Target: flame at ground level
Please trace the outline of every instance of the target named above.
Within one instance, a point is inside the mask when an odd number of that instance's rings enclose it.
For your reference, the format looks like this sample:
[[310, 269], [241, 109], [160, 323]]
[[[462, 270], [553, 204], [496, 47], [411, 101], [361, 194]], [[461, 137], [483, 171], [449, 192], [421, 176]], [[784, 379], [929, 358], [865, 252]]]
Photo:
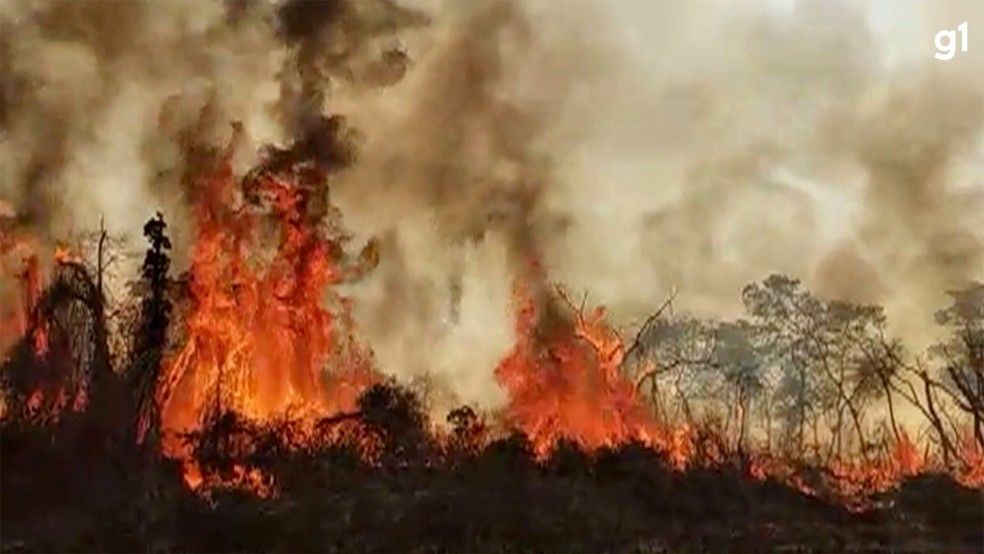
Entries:
[[574, 325], [538, 332], [539, 312], [527, 283], [519, 282], [514, 289], [514, 299], [517, 311], [515, 326], [517, 344], [496, 369], [496, 376], [510, 396], [506, 412], [510, 421], [529, 436], [537, 453], [544, 456], [560, 438], [570, 439], [589, 449], [635, 441], [663, 446], [667, 445], [649, 412], [638, 397], [632, 384], [619, 373], [625, 352], [620, 338], [605, 323], [603, 310], [597, 309], [586, 318], [580, 313], [574, 313]]
[[[260, 175], [251, 186], [252, 201], [237, 205], [238, 181], [226, 159], [216, 171], [198, 180], [195, 210], [198, 228], [188, 280], [189, 300], [184, 310], [182, 340], [177, 352], [168, 358], [157, 392], [165, 438], [163, 446], [167, 454], [188, 459], [187, 446], [175, 436], [198, 428], [205, 413], [233, 412], [261, 421], [290, 411], [310, 420], [353, 407], [360, 392], [379, 378], [372, 369], [369, 352], [356, 340], [348, 302], [330, 288], [345, 277], [337, 259], [342, 245], [307, 214], [318, 190], [318, 176], [296, 171]], [[201, 482], [191, 471], [188, 483]], [[273, 245], [263, 243], [272, 236]]]
[[[13, 283], [0, 282], [0, 363], [7, 364], [13, 356], [18, 356], [16, 363], [29, 368], [31, 374], [18, 377], [29, 389], [22, 391], [26, 396], [22, 407], [30, 417], [55, 420], [65, 408], [78, 412], [84, 409], [88, 399], [84, 385], [71, 377], [79, 360], [73, 359], [70, 345], [72, 329], [62, 326], [56, 330], [49, 318], [50, 314], [44, 305], [45, 287], [59, 269], [72, 266], [82, 267], [82, 260], [63, 245], [56, 246], [49, 260], [54, 264], [43, 264], [39, 242], [0, 228], [0, 276], [14, 276]], [[6, 400], [3, 400], [1, 415], [7, 413]], [[27, 348], [16, 349], [19, 343]]]
[[[193, 464], [188, 444], [178, 436], [199, 428], [206, 413], [234, 412], [260, 422], [290, 411], [311, 422], [339, 411], [351, 410], [359, 393], [377, 380], [368, 350], [359, 343], [346, 300], [332, 289], [346, 277], [340, 259], [341, 243], [308, 214], [322, 176], [295, 170], [262, 174], [248, 183], [235, 178], [227, 159], [197, 181], [195, 208], [197, 232], [188, 279], [189, 298], [181, 311], [179, 348], [167, 358], [156, 396], [161, 409], [164, 452], [188, 462], [187, 479], [191, 486], [207, 481]], [[666, 448], [681, 464], [687, 455], [681, 433], [663, 435], [632, 385], [619, 374], [625, 348], [605, 322], [601, 308], [585, 317], [570, 306], [574, 322], [544, 334], [536, 332], [540, 317], [526, 282], [520, 281], [515, 285], [516, 345], [495, 370], [498, 379], [508, 392], [507, 419], [531, 438], [537, 453], [543, 455], [563, 436], [591, 449], [635, 440]], [[248, 201], [237, 203], [237, 192], [243, 192]]]
[[[187, 297], [179, 302], [173, 334], [175, 349], [167, 354], [155, 398], [160, 409], [164, 453], [184, 462], [186, 482], [193, 488], [241, 487], [263, 495], [275, 494], [276, 485], [256, 469], [238, 465], [218, 476], [203, 469], [180, 434], [200, 430], [207, 415], [233, 412], [260, 423], [292, 413], [311, 428], [318, 419], [355, 408], [358, 396], [381, 378], [372, 365], [371, 351], [359, 341], [348, 300], [337, 293], [335, 285], [371, 269], [378, 257], [371, 245], [358, 257], [363, 266], [354, 269], [345, 262], [342, 237], [324, 225], [325, 212], [317, 206], [323, 176], [304, 167], [264, 173], [247, 182], [235, 177], [227, 158], [197, 181], [194, 205], [198, 232], [187, 277]], [[536, 454], [543, 457], [564, 437], [589, 450], [635, 441], [660, 449], [681, 470], [694, 461], [697, 433], [689, 425], [669, 426], [657, 421], [630, 381], [621, 374], [625, 350], [622, 341], [606, 322], [602, 307], [585, 314], [566, 301], [566, 319], [543, 327], [543, 309], [532, 289], [547, 280], [529, 274], [514, 285], [516, 343], [495, 369], [495, 376], [508, 393], [505, 420], [529, 436]], [[903, 432], [889, 454], [863, 464], [836, 462], [829, 470], [839, 490], [848, 495], [887, 489], [909, 475], [943, 469], [939, 463], [923, 457]], [[3, 253], [22, 251], [18, 310], [1, 320], [4, 350], [24, 336], [38, 359], [50, 357], [46, 322], [29, 322], [41, 297], [43, 277], [34, 251], [5, 237]], [[776, 477], [812, 495], [816, 491], [781, 461], [752, 454], [747, 471], [756, 478]], [[961, 443], [962, 484], [984, 487], [984, 454], [969, 433]], [[61, 264], [77, 264], [79, 257], [60, 247], [54, 257]], [[45, 393], [36, 390], [28, 399], [28, 405], [45, 403]]]

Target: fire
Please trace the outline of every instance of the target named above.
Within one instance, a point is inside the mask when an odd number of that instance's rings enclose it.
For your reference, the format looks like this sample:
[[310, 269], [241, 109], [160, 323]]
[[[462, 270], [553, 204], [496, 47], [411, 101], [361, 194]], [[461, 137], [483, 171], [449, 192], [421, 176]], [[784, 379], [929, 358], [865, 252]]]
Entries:
[[604, 321], [604, 311], [599, 308], [586, 318], [577, 312], [572, 326], [539, 332], [540, 313], [529, 286], [521, 281], [514, 289], [514, 298], [517, 308], [515, 327], [517, 342], [512, 350], [496, 369], [496, 376], [509, 393], [508, 418], [528, 435], [539, 455], [544, 455], [562, 438], [571, 439], [590, 449], [638, 440], [652, 445], [658, 437], [655, 422], [637, 397], [631, 382], [621, 376], [619, 372], [625, 350], [619, 338]]
[[[344, 254], [345, 236], [330, 225], [323, 171], [309, 163], [268, 165], [241, 179], [234, 174], [228, 154], [195, 181], [193, 211], [197, 226], [186, 290], [173, 325], [174, 340], [164, 362], [154, 395], [161, 414], [162, 452], [183, 462], [185, 482], [193, 489], [242, 488], [263, 496], [276, 495], [277, 484], [258, 469], [234, 462], [220, 470], [205, 467], [180, 435], [201, 430], [208, 417], [228, 413], [262, 425], [289, 415], [301, 442], [325, 439], [317, 422], [338, 412], [352, 412], [361, 393], [381, 379], [373, 366], [371, 351], [359, 340], [350, 301], [338, 292], [338, 285], [363, 275], [378, 263], [377, 243], [370, 241], [353, 264]], [[504, 418], [528, 436], [537, 455], [544, 458], [562, 438], [589, 450], [637, 441], [662, 451], [679, 470], [694, 463], [727, 464], [727, 440], [696, 456], [700, 433], [690, 424], [671, 426], [658, 422], [623, 371], [625, 345], [606, 320], [602, 306], [586, 312], [574, 306], [560, 289], [552, 298], [541, 291], [546, 280], [536, 265], [514, 283], [515, 345], [495, 368], [496, 378], [509, 394]], [[0, 315], [0, 347], [7, 353], [18, 340], [34, 360], [30, 368], [51, 373], [64, 372], [64, 331], [41, 317], [46, 277], [35, 245], [5, 234], [0, 239], [4, 275], [17, 275], [14, 309]], [[903, 430], [885, 453], [861, 463], [839, 460], [830, 465], [825, 488], [806, 480], [785, 461], [753, 453], [744, 459], [750, 478], [777, 478], [812, 496], [825, 489], [855, 498], [895, 486], [904, 479], [928, 471], [943, 471], [938, 461], [922, 453]], [[85, 388], [73, 393], [55, 378], [56, 387], [29, 389], [25, 401], [28, 410], [83, 409], [88, 399]], [[960, 440], [958, 480], [969, 486], [984, 487], [984, 454], [971, 432]], [[83, 262], [79, 255], [59, 244], [53, 255], [55, 269]], [[370, 463], [382, 446], [377, 437], [365, 436], [361, 448]], [[745, 406], [738, 396], [739, 420]], [[0, 415], [8, 409], [0, 397]]]
[[[5, 274], [12, 274], [16, 277], [18, 292], [12, 302], [7, 305], [10, 312], [3, 314], [2, 327], [2, 339], [0, 345], [6, 353], [14, 342], [27, 335], [31, 330], [31, 317], [40, 301], [42, 292], [42, 279], [40, 262], [35, 248], [30, 242], [14, 237], [5, 237], [0, 251], [4, 256]], [[47, 348], [47, 337], [42, 325], [37, 327], [31, 340], [37, 353], [42, 354]], [[10, 265], [14, 266], [13, 270], [8, 269]]]
[[[5, 364], [12, 355], [27, 356], [18, 363], [27, 364], [36, 375], [25, 394], [23, 406], [30, 414], [56, 420], [63, 408], [81, 411], [87, 402], [85, 387], [75, 387], [71, 381], [63, 379], [71, 373], [74, 362], [63, 332], [61, 337], [53, 337], [52, 323], [42, 306], [45, 286], [52, 274], [51, 264], [45, 265], [38, 253], [41, 249], [35, 240], [5, 232], [0, 238], [1, 275], [13, 277], [14, 292], [9, 300], [4, 296], [3, 311], [0, 315], [0, 347]], [[57, 264], [81, 261], [62, 247], [57, 247], [52, 259]], [[13, 347], [22, 341], [28, 348], [17, 353]], [[4, 288], [5, 295], [11, 292]]]
[[977, 488], [984, 488], [984, 450], [975, 439], [973, 432], [970, 428], [966, 428], [960, 438], [959, 453], [961, 460], [965, 466], [965, 470], [957, 475], [957, 480], [966, 486]]
[[61, 264], [82, 263], [82, 259], [71, 250], [68, 246], [59, 244], [56, 247], [54, 254], [54, 259], [56, 263]]
[[[184, 320], [184, 343], [168, 361], [156, 396], [162, 412], [166, 453], [185, 457], [187, 453], [173, 435], [197, 428], [204, 413], [211, 408], [234, 412], [255, 420], [266, 420], [289, 410], [311, 420], [339, 410], [351, 410], [360, 391], [378, 378], [371, 369], [369, 353], [356, 340], [348, 302], [330, 289], [349, 276], [336, 259], [342, 246], [305, 215], [313, 198], [312, 180], [320, 177], [301, 170], [260, 175], [249, 192], [256, 196], [251, 203], [237, 202], [239, 180], [234, 176], [227, 158], [213, 172], [198, 180], [199, 198], [194, 209], [199, 229], [189, 273], [190, 305]], [[363, 260], [372, 258], [373, 243], [363, 252]], [[275, 238], [272, 247], [263, 242], [271, 233]]]
[[857, 462], [835, 461], [831, 468], [836, 487], [846, 496], [857, 496], [873, 492], [884, 491], [897, 485], [906, 478], [917, 475], [927, 469], [927, 462], [907, 433], [903, 429], [897, 439], [893, 441], [887, 454], [866, 462]]
[[[10, 234], [0, 235], [0, 256], [3, 256], [3, 274], [15, 276], [20, 293], [6, 306], [10, 311], [0, 315], [0, 350], [8, 352], [13, 343], [30, 333], [34, 352], [39, 356], [43, 356], [49, 349], [48, 324], [44, 321], [39, 321], [32, 327], [32, 318], [37, 316], [36, 311], [41, 301], [44, 284], [48, 279], [38, 254], [39, 248], [33, 241]], [[59, 244], [54, 249], [52, 260], [57, 264], [81, 263], [81, 258], [74, 254], [68, 247]]]

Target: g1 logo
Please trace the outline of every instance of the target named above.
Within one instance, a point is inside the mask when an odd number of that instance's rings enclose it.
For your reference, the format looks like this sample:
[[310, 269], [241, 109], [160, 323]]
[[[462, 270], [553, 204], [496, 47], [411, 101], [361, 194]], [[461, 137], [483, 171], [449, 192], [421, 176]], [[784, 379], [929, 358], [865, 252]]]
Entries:
[[938, 32], [935, 37], [935, 45], [938, 51], [935, 55], [936, 60], [947, 61], [953, 58], [956, 53], [956, 36], [959, 32], [961, 39], [961, 45], [960, 52], [968, 52], [968, 40], [967, 36], [968, 30], [968, 23], [964, 22], [958, 26], [956, 31], [944, 29]]

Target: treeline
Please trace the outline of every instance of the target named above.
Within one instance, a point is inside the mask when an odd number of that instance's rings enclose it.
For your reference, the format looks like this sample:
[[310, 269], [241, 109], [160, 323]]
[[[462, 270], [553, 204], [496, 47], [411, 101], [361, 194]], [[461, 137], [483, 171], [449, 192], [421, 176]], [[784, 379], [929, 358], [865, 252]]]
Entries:
[[[661, 419], [715, 427], [739, 452], [754, 448], [789, 457], [823, 463], [854, 456], [866, 459], [913, 431], [940, 455], [946, 467], [960, 462], [959, 450], [973, 447], [984, 453], [984, 285], [977, 283], [949, 293], [950, 304], [936, 312], [936, 322], [946, 329], [946, 338], [920, 353], [909, 351], [886, 331], [886, 319], [882, 307], [822, 299], [807, 290], [798, 279], [774, 274], [763, 281], [746, 286], [741, 293], [747, 317], [734, 321], [717, 321], [659, 313], [644, 324], [629, 352], [627, 368], [641, 392], [647, 394]], [[914, 430], [912, 411], [920, 415]]]

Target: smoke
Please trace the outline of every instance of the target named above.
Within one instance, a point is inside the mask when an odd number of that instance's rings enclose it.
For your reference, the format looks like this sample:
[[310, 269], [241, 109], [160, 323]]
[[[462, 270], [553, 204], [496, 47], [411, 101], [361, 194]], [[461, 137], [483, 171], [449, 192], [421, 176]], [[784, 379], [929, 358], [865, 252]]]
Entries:
[[591, 291], [596, 299], [613, 305], [631, 323], [677, 288], [677, 306], [710, 316], [738, 315], [740, 286], [778, 272], [797, 275], [825, 296], [886, 304], [894, 329], [919, 349], [933, 336], [932, 311], [946, 299], [941, 291], [981, 277], [984, 267], [981, 251], [980, 199], [984, 176], [981, 157], [984, 85], [979, 78], [984, 50], [973, 43], [952, 65], [933, 60], [935, 32], [968, 21], [971, 28], [984, 26], [984, 8], [965, 2], [911, 4], [909, 24], [886, 29], [877, 3], [802, 1], [780, 5], [716, 2], [623, 3], [616, 9], [632, 58], [615, 61], [622, 68], [591, 115], [605, 122], [559, 165], [572, 169], [560, 180], [581, 192], [572, 195], [571, 211], [578, 214], [558, 278]]
[[[141, 223], [159, 207], [178, 222], [184, 216], [174, 177], [184, 171], [179, 132], [196, 125], [203, 142], [216, 139], [231, 118], [247, 113], [263, 114], [265, 103], [263, 87], [241, 86], [274, 78], [278, 51], [271, 47], [269, 34], [257, 29], [234, 32], [226, 25], [223, 7], [219, 3], [61, 2], [4, 3], [2, 15], [3, 37], [2, 120], [3, 196], [37, 233], [60, 237], [77, 230], [96, 228], [103, 215], [111, 232], [138, 236]], [[255, 117], [253, 126], [263, 126], [262, 118]]]
[[[630, 327], [677, 289], [676, 307], [719, 318], [738, 314], [741, 286], [775, 272], [792, 273], [826, 296], [884, 303], [896, 329], [916, 345], [926, 342], [943, 290], [982, 276], [982, 129], [984, 9], [972, 2], [908, 2], [898, 25], [886, 27], [879, 3], [809, 0], [734, 4], [723, 0], [597, 3], [468, 1], [212, 2], [172, 0], [165, 2], [4, 2], [0, 7], [0, 194], [21, 224], [50, 239], [106, 221], [111, 231], [137, 237], [145, 218], [162, 208], [173, 225], [178, 270], [194, 230], [187, 214], [189, 189], [179, 185], [205, 153], [227, 144], [234, 120], [244, 129], [236, 164], [241, 171], [255, 162], [259, 145], [305, 140], [310, 148], [341, 155], [330, 181], [332, 199], [357, 237], [379, 236], [381, 264], [371, 278], [352, 286], [357, 320], [383, 371], [405, 377], [433, 374], [460, 400], [491, 406], [503, 399], [491, 372], [513, 342], [510, 289], [531, 258], [538, 258], [547, 277], [610, 307], [616, 323]], [[934, 32], [969, 21], [970, 50], [945, 63], [932, 60]], [[327, 124], [333, 128], [331, 144], [312, 141]]]
[[543, 206], [543, 195], [554, 185], [550, 158], [537, 147], [551, 111], [522, 104], [517, 91], [511, 89], [523, 67], [519, 56], [522, 49], [536, 49], [536, 39], [523, 12], [516, 4], [501, 2], [449, 3], [445, 18], [419, 48], [427, 52], [402, 84], [370, 105], [356, 105], [348, 112], [355, 125], [367, 133], [359, 164], [339, 182], [337, 200], [354, 228], [384, 237], [378, 277], [356, 301], [357, 313], [383, 367], [407, 375], [434, 372], [448, 380], [465, 401], [487, 403], [501, 399], [491, 371], [513, 342], [509, 301], [512, 278], [528, 257], [538, 256], [550, 219]]
[[943, 302], [943, 291], [966, 287], [971, 281], [980, 279], [984, 265], [984, 246], [980, 223], [973, 220], [984, 210], [984, 181], [976, 181], [973, 188], [961, 187], [960, 162], [979, 149], [984, 124], [984, 98], [979, 84], [976, 91], [954, 76], [927, 77], [905, 86], [880, 92], [858, 116], [850, 145], [865, 174], [862, 217], [857, 242], [870, 253], [871, 265], [879, 269], [887, 290], [885, 294], [868, 300], [885, 302], [891, 308], [894, 319], [904, 321], [902, 330], [919, 334], [918, 325], [928, 325], [927, 317]]

